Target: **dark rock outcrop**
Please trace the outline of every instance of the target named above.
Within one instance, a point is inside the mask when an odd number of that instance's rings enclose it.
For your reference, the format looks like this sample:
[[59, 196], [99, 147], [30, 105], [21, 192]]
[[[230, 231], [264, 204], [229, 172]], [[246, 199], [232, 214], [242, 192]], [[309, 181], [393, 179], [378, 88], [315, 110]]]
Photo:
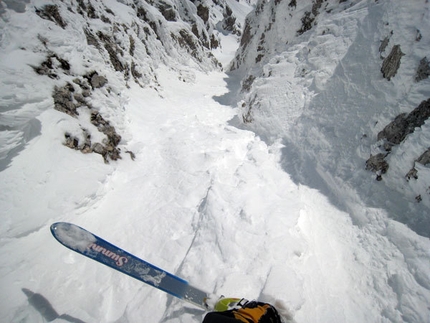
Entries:
[[399, 45], [394, 45], [389, 55], [384, 59], [381, 70], [383, 77], [389, 80], [396, 75], [397, 72], [400, 66], [401, 57], [405, 55], [404, 54], [401, 50]]
[[72, 93], [75, 91], [73, 85], [69, 84], [69, 83], [62, 87], [55, 87], [54, 92], [52, 96], [54, 101], [54, 108], [59, 111], [67, 114], [74, 117], [78, 115], [77, 109], [78, 105], [74, 103], [73, 97]]
[[[416, 128], [421, 127], [430, 116], [430, 99], [422, 101], [418, 107], [408, 114], [404, 113], [399, 115], [380, 132], [378, 133], [377, 140], [384, 140], [383, 147], [386, 152], [371, 156], [366, 162], [366, 169], [383, 175], [388, 169], [389, 166], [385, 159], [385, 158], [390, 152], [393, 146], [397, 145], [404, 141], [407, 136], [415, 131]], [[425, 165], [430, 163], [430, 148], [415, 161]], [[417, 170], [413, 168], [406, 174], [406, 179], [409, 180], [413, 178], [417, 179]]]
[[79, 150], [83, 153], [88, 153], [92, 152], [91, 147], [91, 136], [86, 129], [82, 129], [82, 133], [84, 140], [79, 141], [79, 138], [68, 133], [65, 134], [65, 140], [64, 145], [72, 149]]
[[46, 59], [46, 60], [42, 62], [39, 66], [32, 66], [33, 70], [38, 74], [41, 75], [45, 75], [53, 79], [59, 78], [58, 77], [58, 69], [62, 69], [64, 73], [68, 74], [70, 70], [70, 64], [66, 61], [68, 60], [63, 59], [56, 54], [54, 53], [50, 53]]
[[427, 79], [430, 75], [430, 64], [427, 58], [428, 57], [425, 57], [422, 59], [421, 60], [416, 73], [415, 80], [418, 82], [422, 80]]
[[430, 148], [422, 154], [417, 160], [417, 162], [425, 166], [429, 164], [430, 164]]
[[228, 6], [226, 6], [224, 11], [223, 14], [224, 19], [223, 20], [222, 26], [224, 30], [232, 32], [236, 32], [236, 17], [233, 16], [233, 13], [230, 7]]
[[[429, 147], [419, 158], [415, 161], [425, 166], [429, 164], [430, 164], [430, 148]], [[418, 179], [418, 171], [414, 166], [406, 175], [405, 177], [408, 182], [411, 178]]]
[[385, 174], [387, 171], [389, 167], [388, 163], [384, 160], [387, 154], [379, 153], [380, 154], [372, 155], [366, 162], [366, 169], [371, 171], [380, 173], [381, 174]]
[[64, 29], [67, 25], [67, 24], [63, 19], [60, 14], [59, 9], [57, 5], [49, 5], [49, 4], [40, 8], [36, 8], [35, 10], [37, 15], [43, 19], [49, 20], [54, 22], [58, 25]]
[[92, 88], [95, 89], [103, 87], [108, 81], [104, 76], [100, 76], [97, 72], [94, 71], [87, 75], [86, 76], [86, 77], [91, 85]]
[[209, 18], [209, 8], [202, 4], [199, 4], [197, 7], [197, 15], [202, 19], [205, 24], [208, 22]]
[[105, 34], [101, 31], [100, 30], [97, 34], [97, 35], [102, 43], [103, 42], [105, 48], [109, 55], [111, 63], [116, 71], [118, 71], [122, 72], [126, 69], [125, 65], [119, 57], [123, 56], [123, 52], [121, 49], [114, 41], [111, 37]]
[[158, 8], [160, 12], [167, 21], [177, 21], [175, 8], [168, 4], [162, 1], [160, 1], [158, 5]]
[[430, 117], [430, 99], [421, 102], [421, 104], [411, 112], [408, 114], [403, 113], [396, 117], [394, 121], [387, 125], [378, 135], [378, 140], [386, 139], [390, 144], [396, 145], [403, 141], [408, 134], [414, 132], [415, 128], [422, 126], [426, 120]]
[[297, 34], [300, 35], [310, 30], [315, 23], [315, 19], [319, 14], [319, 10], [322, 6], [323, 0], [314, 0], [311, 11], [306, 11], [304, 15], [301, 20], [302, 24], [301, 28], [297, 31]]

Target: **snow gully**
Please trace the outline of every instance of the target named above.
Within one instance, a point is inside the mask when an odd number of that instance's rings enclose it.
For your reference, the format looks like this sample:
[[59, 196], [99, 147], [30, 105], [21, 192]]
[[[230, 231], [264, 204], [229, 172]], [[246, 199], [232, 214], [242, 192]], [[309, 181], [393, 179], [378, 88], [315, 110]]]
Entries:
[[109, 250], [94, 243], [92, 243], [86, 248], [91, 249], [97, 252], [100, 252], [107, 257], [112, 259], [114, 260], [116, 265], [120, 267], [124, 265], [124, 264], [128, 262], [128, 258], [124, 256], [121, 256]]

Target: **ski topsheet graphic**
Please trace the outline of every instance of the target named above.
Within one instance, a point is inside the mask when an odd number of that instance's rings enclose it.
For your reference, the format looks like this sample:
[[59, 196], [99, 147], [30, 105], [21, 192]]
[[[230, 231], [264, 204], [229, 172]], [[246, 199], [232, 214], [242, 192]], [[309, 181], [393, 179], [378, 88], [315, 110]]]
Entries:
[[80, 227], [73, 224], [62, 222], [51, 224], [51, 231], [54, 237], [63, 245], [72, 250], [121, 272], [137, 279], [178, 298], [189, 302], [204, 309], [208, 309], [208, 304], [209, 294], [199, 289], [192, 286], [186, 281], [155, 266], [135, 256]]

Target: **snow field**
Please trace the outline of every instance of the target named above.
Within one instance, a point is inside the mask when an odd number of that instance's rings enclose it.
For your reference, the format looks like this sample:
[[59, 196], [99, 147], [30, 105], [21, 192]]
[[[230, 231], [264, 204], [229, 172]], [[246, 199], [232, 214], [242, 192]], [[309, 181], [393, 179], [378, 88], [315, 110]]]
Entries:
[[[366, 1], [358, 1], [326, 25], [317, 25], [319, 37], [309, 43], [301, 43], [305, 35], [287, 48], [282, 40], [276, 45], [285, 48], [264, 67], [265, 79], [257, 78], [254, 85], [264, 107], [253, 126], [257, 133], [233, 127], [233, 120], [241, 117], [241, 110], [219, 104], [220, 97], [227, 94], [226, 74], [218, 72], [204, 73], [188, 66], [165, 67], [162, 63], [156, 70], [157, 82], [143, 89], [130, 81], [126, 89], [123, 78], [111, 69], [93, 48], [84, 45], [83, 33], [71, 33], [67, 43], [58, 29], [48, 35], [57, 53], [69, 59], [76, 73], [87, 73], [86, 58], [110, 80], [108, 87], [94, 91], [91, 102], [121, 134], [122, 160], [105, 164], [98, 154], [82, 154], [63, 146], [65, 131], [81, 137], [83, 128], [88, 128], [94, 138], [101, 136], [88, 121], [88, 110], [81, 108], [79, 118], [75, 119], [54, 110], [50, 98], [53, 84], [47, 77], [43, 85], [27, 65], [15, 63], [33, 61], [36, 66], [45, 56], [13, 49], [27, 44], [34, 47], [36, 34], [46, 30], [35, 28], [33, 34], [10, 31], [11, 39], [3, 38], [0, 61], [2, 106], [12, 107], [1, 117], [16, 128], [5, 132], [1, 148], [5, 154], [12, 146], [25, 145], [25, 149], [9, 156], [0, 174], [0, 235], [0, 312], [6, 322], [202, 322], [203, 311], [72, 252], [57, 243], [48, 230], [52, 222], [68, 221], [84, 227], [107, 240], [217, 296], [221, 295], [268, 301], [293, 314], [295, 322], [430, 322], [430, 249], [428, 239], [418, 236], [404, 225], [387, 218], [387, 211], [374, 207], [383, 201], [401, 216], [408, 204], [377, 193], [380, 189], [376, 182], [363, 180], [367, 173], [358, 171], [354, 153], [364, 159], [370, 151], [356, 142], [369, 140], [362, 135], [375, 136], [380, 126], [364, 118], [367, 111], [379, 108], [378, 97], [394, 101], [405, 94], [397, 93], [382, 81], [357, 77], [362, 69], [378, 65], [350, 64], [358, 59], [356, 48], [370, 52], [378, 49], [368, 45], [369, 32], [383, 10], [366, 11]], [[329, 121], [340, 114], [338, 108], [362, 102], [364, 108], [346, 115], [364, 120], [347, 129], [334, 127]], [[217, 53], [225, 67], [237, 44], [235, 37], [223, 37], [223, 49]], [[123, 21], [129, 22], [130, 15], [118, 1], [107, 1]], [[419, 87], [404, 100], [415, 101], [425, 89]], [[406, 22], [410, 18], [389, 16], [390, 20]], [[133, 162], [125, 150], [133, 151], [136, 157]], [[363, 31], [354, 33], [356, 26], [364, 26]], [[71, 81], [71, 77], [63, 75], [61, 81]], [[18, 26], [22, 21], [16, 20], [9, 26]], [[75, 21], [77, 29], [86, 21]], [[400, 147], [393, 155], [403, 155]], [[363, 190], [370, 199], [363, 201]], [[315, 98], [317, 90], [324, 94]], [[394, 4], [390, 16], [396, 12]]]
[[[122, 161], [108, 165], [101, 163], [99, 155], [82, 155], [59, 145], [61, 155], [51, 151], [51, 142], [62, 131], [48, 126], [56, 117], [59, 123], [64, 116], [56, 111], [47, 111], [40, 116], [43, 137], [33, 140], [2, 175], [10, 174], [19, 161], [26, 165], [38, 151], [43, 156], [70, 156], [56, 168], [43, 169], [49, 165], [45, 158], [34, 165], [45, 178], [39, 185], [39, 192], [55, 192], [55, 196], [39, 194], [36, 201], [22, 205], [5, 198], [10, 214], [27, 213], [27, 218], [37, 218], [41, 226], [24, 237], [10, 238], [2, 249], [6, 250], [15, 245], [21, 252], [9, 264], [14, 271], [3, 269], [2, 286], [9, 286], [8, 308], [12, 307], [11, 320], [32, 320], [40, 316], [36, 309], [24, 305], [26, 295], [6, 282], [26, 281], [24, 288], [41, 293], [57, 311], [85, 321], [102, 320], [108, 322], [124, 321], [199, 322], [204, 313], [162, 293], [71, 252], [55, 242], [50, 236], [49, 225], [53, 220], [70, 221], [82, 226], [133, 253], [214, 293], [255, 299], [280, 300], [296, 315], [296, 320], [302, 322], [331, 319], [342, 320], [352, 314], [351, 298], [361, 299], [349, 288], [357, 283], [350, 270], [358, 265], [346, 253], [353, 243], [348, 239], [338, 241], [342, 233], [356, 230], [342, 212], [336, 211], [330, 203], [316, 191], [297, 186], [279, 166], [281, 144], [268, 146], [249, 131], [239, 130], [225, 123], [234, 116], [234, 111], [215, 102], [207, 93], [221, 95], [225, 90], [222, 85], [223, 74], [197, 75], [192, 85], [174, 79], [169, 71], [160, 69], [160, 83], [166, 84], [162, 93], [133, 87], [127, 95], [130, 99], [123, 112], [128, 129], [126, 146], [137, 155], [134, 163], [125, 154]], [[33, 205], [44, 207], [48, 217], [44, 221], [37, 214], [43, 214], [42, 209], [34, 209]], [[33, 180], [31, 173], [21, 180]], [[333, 212], [337, 217], [328, 222]], [[21, 196], [33, 196], [28, 191]], [[29, 259], [20, 266], [22, 259]]]

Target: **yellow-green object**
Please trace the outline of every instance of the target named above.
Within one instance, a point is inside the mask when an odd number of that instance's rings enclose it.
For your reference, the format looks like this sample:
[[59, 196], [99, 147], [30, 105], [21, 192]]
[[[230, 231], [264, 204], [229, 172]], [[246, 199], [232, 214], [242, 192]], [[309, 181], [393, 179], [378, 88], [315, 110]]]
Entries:
[[231, 309], [240, 302], [241, 299], [239, 298], [220, 298], [222, 299], [218, 300], [214, 307], [214, 310], [219, 312], [226, 311]]

